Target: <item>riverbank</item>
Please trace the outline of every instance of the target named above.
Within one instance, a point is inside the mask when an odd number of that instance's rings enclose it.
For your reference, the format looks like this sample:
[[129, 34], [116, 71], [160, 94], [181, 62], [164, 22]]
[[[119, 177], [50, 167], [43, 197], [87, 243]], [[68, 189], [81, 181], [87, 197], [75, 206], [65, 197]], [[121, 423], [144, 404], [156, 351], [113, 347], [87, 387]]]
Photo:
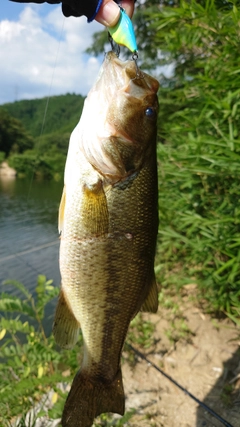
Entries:
[[12, 179], [16, 177], [17, 172], [14, 168], [10, 167], [6, 161], [3, 161], [0, 165], [0, 177], [3, 178], [7, 178]]
[[[167, 308], [161, 305], [157, 314], [145, 314], [141, 317], [143, 322], [149, 322], [154, 325], [155, 330], [152, 336], [152, 346], [147, 349], [138, 345], [139, 336], [136, 332], [133, 345], [146, 355], [156, 365], [205, 404], [212, 409], [230, 424], [235, 427], [239, 427], [240, 413], [240, 367], [239, 363], [240, 333], [239, 328], [228, 319], [218, 319], [207, 314], [198, 304], [193, 302], [195, 288], [193, 284], [191, 288], [186, 286], [184, 294], [172, 300], [172, 307]], [[126, 398], [126, 409], [124, 418], [117, 415], [105, 414], [95, 419], [93, 427], [103, 426], [148, 427], [221, 427], [222, 423], [216, 419], [167, 379], [125, 347], [122, 363], [123, 379]], [[47, 414], [69, 389], [68, 383], [70, 371], [63, 370], [62, 377], [62, 383], [58, 384], [45, 395], [37, 406], [28, 413], [27, 420], [30, 415], [34, 418], [41, 409]], [[52, 427], [61, 426], [59, 411], [55, 420], [46, 415], [36, 420], [35, 427]], [[131, 338], [128, 334], [127, 341]]]

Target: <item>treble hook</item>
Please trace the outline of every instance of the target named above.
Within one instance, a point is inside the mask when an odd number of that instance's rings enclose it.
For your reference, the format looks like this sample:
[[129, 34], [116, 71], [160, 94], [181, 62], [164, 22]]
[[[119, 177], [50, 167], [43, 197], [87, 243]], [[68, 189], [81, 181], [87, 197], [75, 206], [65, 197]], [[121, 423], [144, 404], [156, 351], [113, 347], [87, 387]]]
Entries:
[[120, 54], [120, 46], [116, 43], [114, 41], [109, 31], [108, 33], [108, 39], [111, 45], [112, 52], [113, 51], [116, 55], [118, 58]]
[[144, 79], [144, 75], [143, 74], [139, 68], [137, 61], [138, 59], [138, 53], [136, 50], [132, 55], [132, 59], [135, 63], [136, 69], [136, 76], [131, 80], [140, 79]]

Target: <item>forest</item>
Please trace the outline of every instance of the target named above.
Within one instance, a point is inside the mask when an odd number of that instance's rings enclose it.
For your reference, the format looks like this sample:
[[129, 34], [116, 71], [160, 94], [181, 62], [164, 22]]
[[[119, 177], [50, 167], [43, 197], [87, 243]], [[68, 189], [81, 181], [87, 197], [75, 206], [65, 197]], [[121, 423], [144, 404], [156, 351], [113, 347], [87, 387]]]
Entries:
[[[195, 297], [206, 312], [219, 316], [227, 316], [236, 325], [240, 325], [240, 178], [239, 170], [240, 160], [240, 76], [239, 53], [240, 21], [240, 2], [235, 0], [178, 0], [147, 0], [137, 4], [133, 20], [140, 50], [139, 63], [142, 69], [157, 77], [160, 81], [158, 131], [159, 211], [160, 221], [156, 261], [156, 274], [162, 290], [170, 295], [180, 293], [185, 285], [194, 282], [197, 286]], [[19, 174], [33, 171], [44, 177], [58, 179], [62, 176], [69, 136], [79, 118], [84, 100], [82, 96], [68, 95], [50, 98], [46, 124], [42, 133], [41, 128], [46, 100], [20, 101], [0, 107], [0, 145], [1, 159], [6, 158]], [[97, 54], [103, 51], [107, 42], [105, 32], [95, 33], [89, 52]], [[48, 358], [53, 357], [52, 365], [46, 360], [44, 370], [45, 380], [47, 384], [47, 372], [57, 369], [56, 356], [51, 348]], [[171, 66], [172, 72], [168, 76], [161, 74], [161, 66]]]
[[59, 180], [63, 178], [64, 167], [68, 146], [70, 134], [78, 122], [82, 110], [84, 99], [81, 95], [69, 94], [59, 96], [53, 96], [48, 99], [47, 98], [28, 100], [22, 100], [0, 106], [0, 160], [7, 159], [9, 166], [15, 168], [19, 177], [31, 176], [34, 175], [40, 178]]

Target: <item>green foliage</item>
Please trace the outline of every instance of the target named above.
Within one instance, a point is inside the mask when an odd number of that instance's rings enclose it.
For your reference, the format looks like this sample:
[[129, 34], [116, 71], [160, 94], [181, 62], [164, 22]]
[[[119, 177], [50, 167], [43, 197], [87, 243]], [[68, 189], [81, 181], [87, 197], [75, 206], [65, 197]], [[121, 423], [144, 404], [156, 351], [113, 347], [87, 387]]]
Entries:
[[[240, 297], [240, 285], [239, 248], [240, 238], [238, 197], [240, 186], [238, 170], [240, 157], [239, 122], [239, 104], [240, 100], [238, 62], [236, 47], [238, 43], [238, 25], [240, 14], [236, 7], [223, 12], [215, 7], [215, 1], [199, 2], [181, 2], [178, 8], [167, 8], [153, 17], [151, 25], [155, 32], [155, 43], [159, 46], [164, 45], [168, 53], [168, 59], [176, 63], [174, 78], [170, 81], [164, 80], [164, 86], [160, 91], [159, 137], [163, 145], [158, 146], [159, 170], [159, 189], [160, 224], [158, 254], [160, 279], [166, 287], [173, 279], [174, 273], [179, 284], [191, 280], [196, 280], [202, 295], [209, 301], [211, 309], [225, 311], [236, 321], [239, 315]], [[179, 280], [179, 269], [185, 273], [185, 280]]]
[[128, 335], [128, 339], [127, 337], [128, 342], [134, 345], [137, 344], [141, 347], [147, 349], [153, 345], [154, 341], [153, 335], [155, 328], [153, 323], [144, 319], [142, 313], [139, 313], [132, 321], [129, 328]]
[[[65, 94], [67, 95], [54, 96], [47, 98], [17, 101], [13, 103], [4, 104], [3, 107], [15, 118], [21, 121], [25, 127], [33, 137], [37, 138], [42, 134], [50, 134], [57, 133], [61, 136], [62, 133], [66, 133], [70, 134], [78, 122], [82, 111], [84, 99], [81, 95], [71, 94]], [[44, 122], [45, 115], [46, 117]]]
[[70, 135], [70, 132], [60, 133], [56, 132], [54, 133], [49, 134], [45, 135], [42, 135], [37, 139], [35, 152], [36, 151], [38, 155], [49, 155], [54, 156], [56, 153], [64, 155], [66, 157], [67, 153]]
[[113, 426], [117, 427], [121, 427], [125, 426], [128, 421], [132, 418], [136, 411], [134, 409], [130, 409], [132, 410], [126, 412], [121, 418], [113, 418], [113, 416], [109, 414], [101, 414], [95, 422], [94, 421], [93, 427], [113, 427]]
[[[61, 418], [64, 403], [66, 399], [67, 393], [62, 391], [60, 383], [70, 383], [73, 376], [79, 368], [79, 353], [82, 347], [82, 339], [71, 351], [63, 350], [59, 351], [52, 336], [46, 337], [42, 323], [45, 316], [45, 306], [58, 295], [58, 289], [52, 286], [52, 280], [46, 280], [46, 276], [40, 275], [37, 280], [36, 293], [35, 297], [26, 289], [24, 285], [16, 281], [6, 281], [3, 285], [13, 285], [22, 296], [15, 297], [6, 293], [1, 293], [0, 304], [0, 379], [1, 386], [0, 395], [0, 425], [4, 427], [11, 427], [13, 418], [16, 422], [16, 427], [34, 427], [38, 417], [43, 416], [50, 420]], [[154, 327], [150, 322], [144, 322], [141, 313], [131, 324], [129, 336], [129, 341], [148, 348], [151, 343], [151, 337]], [[123, 417], [117, 418], [109, 414], [103, 414], [95, 420], [94, 426], [123, 426], [136, 412], [132, 410], [125, 413]], [[44, 405], [50, 392], [51, 407]], [[134, 334], [139, 335], [139, 339], [134, 339]]]
[[[45, 276], [39, 275], [35, 292], [35, 297], [26, 289], [24, 285], [16, 281], [5, 281], [4, 285], [13, 285], [20, 293], [22, 297], [16, 297], [5, 293], [1, 293], [0, 304], [0, 379], [1, 386], [0, 393], [0, 425], [4, 427], [10, 427], [13, 418], [17, 419], [16, 427], [34, 426], [38, 417], [45, 416], [49, 419], [56, 419], [61, 418], [64, 403], [66, 399], [67, 393], [62, 391], [60, 383], [70, 383], [73, 376], [79, 368], [79, 354], [82, 348], [82, 337], [79, 342], [71, 351], [63, 350], [59, 351], [52, 336], [46, 336], [42, 323], [45, 316], [45, 309], [47, 304], [58, 295], [58, 289], [53, 286], [51, 280], [46, 280]], [[131, 323], [128, 341], [141, 347], [148, 348], [152, 343], [152, 335], [155, 327], [149, 322], [143, 320], [142, 313]], [[109, 414], [103, 414], [97, 418], [94, 425], [122, 427], [136, 412], [132, 410], [125, 413], [123, 417], [117, 418]], [[52, 407], [46, 406], [45, 402], [51, 390]], [[26, 416], [28, 412], [29, 423], [26, 424]]]
[[221, 401], [223, 402], [226, 407], [230, 408], [232, 405], [232, 396], [234, 389], [234, 385], [232, 384], [226, 384], [223, 388], [222, 392], [220, 398], [221, 396]]
[[[11, 142], [14, 138], [14, 144], [7, 150], [9, 143], [5, 134], [1, 137], [1, 114], [0, 117], [0, 147], [9, 157], [8, 162], [11, 167], [15, 168], [19, 177], [32, 176], [58, 180], [63, 178], [65, 164], [70, 135], [79, 120], [83, 106], [84, 98], [80, 95], [69, 94], [40, 99], [19, 101], [9, 104], [4, 105], [5, 110], [1, 110], [3, 117], [8, 117], [6, 126], [11, 135]], [[16, 123], [23, 129], [22, 123], [32, 135], [31, 139], [31, 145], [24, 145], [19, 136], [16, 138], [11, 130], [13, 126], [8, 123]], [[4, 146], [1, 148], [1, 141], [4, 141]], [[23, 132], [23, 138], [27, 137]]]
[[[59, 351], [52, 336], [46, 336], [42, 323], [45, 316], [46, 305], [60, 293], [45, 276], [39, 275], [35, 291], [35, 297], [28, 291], [24, 285], [16, 281], [5, 281], [4, 285], [13, 285], [20, 293], [22, 297], [16, 297], [5, 293], [1, 293], [0, 304], [0, 379], [1, 386], [0, 393], [0, 425], [4, 427], [10, 427], [14, 418], [16, 422], [16, 427], [34, 427], [38, 417], [43, 416], [50, 420], [61, 418], [63, 408], [67, 395], [60, 384], [66, 384], [71, 382], [73, 376], [79, 368], [79, 355], [82, 349], [82, 337], [79, 342], [71, 351], [63, 350]], [[148, 348], [151, 342], [151, 337], [154, 327], [150, 322], [144, 322], [141, 313], [130, 326], [129, 341]], [[97, 418], [94, 425], [121, 427], [134, 415], [135, 410], [127, 411], [124, 416], [118, 419], [109, 414], [103, 414]], [[47, 398], [51, 402], [50, 406], [45, 404]], [[139, 335], [139, 339], [134, 339], [134, 334]]]
[[4, 153], [7, 157], [11, 153], [21, 153], [27, 149], [33, 148], [33, 140], [30, 135], [28, 135], [21, 122], [18, 120], [10, 116], [10, 114], [4, 109], [0, 108], [0, 151]]
[[8, 159], [8, 163], [10, 167], [14, 168], [17, 172], [19, 176], [23, 177], [28, 176], [32, 176], [35, 172], [39, 166], [39, 159], [37, 159], [35, 154], [32, 150], [26, 152], [22, 155], [16, 154], [11, 155]]
[[5, 153], [0, 151], [0, 164], [4, 161], [5, 157]]
[[[143, 69], [155, 70], [159, 66], [172, 64], [173, 72], [171, 77], [159, 76], [161, 86], [159, 92], [160, 111], [159, 116], [159, 144], [158, 148], [159, 170], [159, 198], [160, 222], [157, 261], [156, 269], [159, 281], [166, 288], [173, 286], [176, 292], [183, 284], [195, 281], [198, 285], [198, 295], [206, 299], [211, 310], [224, 312], [237, 323], [240, 315], [240, 215], [239, 206], [240, 182], [239, 178], [240, 148], [239, 128], [240, 118], [240, 80], [238, 48], [239, 42], [240, 1], [216, 0], [164, 1], [147, 0], [137, 4], [133, 20], [138, 44], [140, 46], [139, 63]], [[94, 43], [90, 50], [96, 54], [102, 51], [107, 40], [105, 34], [101, 32], [94, 35]]]
[[[58, 289], [52, 286], [52, 280], [47, 281], [45, 276], [39, 276], [36, 288], [36, 294], [35, 299], [21, 283], [10, 281], [4, 283], [14, 285], [22, 295], [22, 299], [3, 293], [0, 300], [0, 339], [2, 344], [0, 348], [0, 381], [1, 385], [0, 396], [0, 426], [7, 426], [11, 419], [20, 414], [24, 414], [38, 402], [41, 402], [42, 396], [52, 389], [54, 390], [54, 400], [52, 409], [43, 409], [40, 413], [49, 417], [60, 418], [66, 396], [58, 387], [58, 383], [64, 381], [70, 381], [78, 366], [77, 360], [79, 349], [82, 344], [81, 340], [71, 352], [61, 351], [56, 347], [53, 337], [46, 337], [42, 324], [44, 316], [46, 304], [58, 295]], [[19, 426], [24, 426], [25, 418], [23, 415], [19, 422]], [[62, 371], [67, 372], [63, 378]]]
[[165, 331], [165, 333], [171, 343], [175, 343], [179, 341], [180, 339], [184, 339], [186, 341], [190, 340], [191, 336], [193, 335], [191, 331], [183, 318], [179, 318], [181, 319], [173, 319], [171, 322], [169, 327]]
[[36, 176], [44, 178], [53, 178], [58, 181], [63, 177], [64, 169], [66, 158], [63, 154], [55, 152], [51, 154], [41, 155], [37, 155], [33, 150], [29, 150], [21, 155], [16, 154], [9, 157], [8, 160], [8, 164], [12, 167], [17, 170], [18, 176], [23, 177], [36, 175]]

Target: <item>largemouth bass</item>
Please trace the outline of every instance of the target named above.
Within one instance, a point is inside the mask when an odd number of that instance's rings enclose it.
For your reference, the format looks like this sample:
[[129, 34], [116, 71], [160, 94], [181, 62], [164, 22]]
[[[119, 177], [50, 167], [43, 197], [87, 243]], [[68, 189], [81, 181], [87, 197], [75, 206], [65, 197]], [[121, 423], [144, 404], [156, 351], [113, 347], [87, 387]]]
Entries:
[[157, 287], [154, 274], [154, 258], [158, 225], [156, 143], [156, 127], [158, 107], [157, 91], [159, 84], [154, 78], [137, 70], [134, 61], [121, 62], [112, 51], [106, 56], [97, 81], [86, 98], [81, 118], [71, 136], [65, 171], [65, 185], [59, 210], [59, 227], [61, 231], [60, 264], [62, 284], [56, 312], [53, 330], [56, 341], [62, 347], [71, 348], [78, 339], [79, 327], [82, 331], [84, 344], [82, 367], [73, 381], [64, 409], [62, 420], [63, 427], [90, 427], [95, 417], [104, 412], [115, 412], [124, 415], [124, 394], [120, 362], [121, 354], [130, 321], [140, 310], [156, 312], [158, 305]]

